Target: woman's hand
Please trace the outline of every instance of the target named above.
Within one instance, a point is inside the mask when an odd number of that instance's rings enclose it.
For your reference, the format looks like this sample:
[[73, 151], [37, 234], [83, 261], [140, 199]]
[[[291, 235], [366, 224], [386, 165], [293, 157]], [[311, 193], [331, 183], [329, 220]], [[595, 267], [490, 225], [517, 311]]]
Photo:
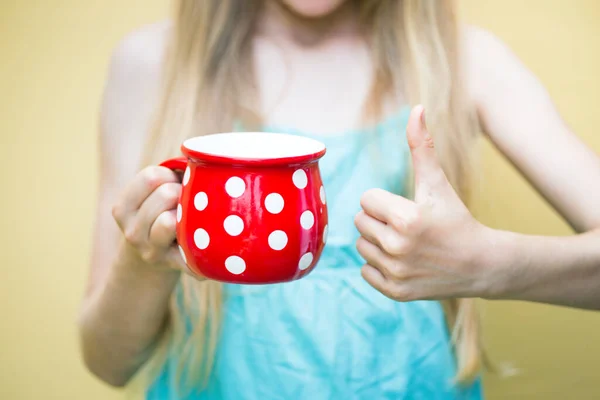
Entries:
[[362, 211], [357, 214], [355, 223], [361, 235], [357, 243], [357, 249], [367, 262], [362, 271], [364, 279], [383, 294], [398, 301], [409, 301], [421, 299], [438, 299], [452, 297], [479, 297], [487, 292], [492, 272], [479, 266], [493, 231], [485, 227], [473, 218], [448, 181], [436, 158], [433, 141], [425, 126], [422, 106], [417, 106], [412, 111], [407, 129], [408, 140], [412, 155], [415, 177], [415, 202], [379, 189], [367, 191], [361, 199]]
[[113, 216], [123, 233], [126, 243], [124, 251], [129, 255], [133, 252], [145, 264], [155, 266], [169, 270], [175, 269], [183, 272], [190, 273], [178, 250], [174, 244], [176, 236], [176, 209], [182, 186], [176, 173], [166, 168], [157, 166], [152, 166], [146, 168], [139, 173], [126, 188], [118, 201], [113, 208]]

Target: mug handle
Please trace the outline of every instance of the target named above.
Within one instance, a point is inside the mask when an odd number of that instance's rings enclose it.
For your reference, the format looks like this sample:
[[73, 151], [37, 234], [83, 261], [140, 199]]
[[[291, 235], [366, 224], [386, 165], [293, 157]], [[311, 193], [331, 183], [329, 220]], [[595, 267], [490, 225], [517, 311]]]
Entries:
[[[186, 170], [187, 166], [187, 158], [185, 157], [177, 157], [166, 160], [159, 164], [159, 166], [167, 168], [172, 170], [176, 172], [181, 171], [182, 172]], [[177, 239], [175, 239], [174, 243], [177, 243]]]
[[179, 171], [184, 172], [187, 167], [187, 158], [185, 157], [177, 157], [170, 159], [166, 160], [159, 164], [159, 166], [165, 167], [174, 171]]

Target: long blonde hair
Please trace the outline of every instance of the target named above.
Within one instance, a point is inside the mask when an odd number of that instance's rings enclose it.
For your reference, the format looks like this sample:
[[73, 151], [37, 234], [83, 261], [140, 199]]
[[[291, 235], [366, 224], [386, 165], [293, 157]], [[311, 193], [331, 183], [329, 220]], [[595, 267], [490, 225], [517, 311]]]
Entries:
[[[151, 164], [179, 153], [179, 144], [187, 137], [231, 130], [235, 118], [256, 124], [260, 124], [260, 111], [252, 108], [257, 92], [254, 82], [251, 41], [262, 0], [177, 0], [167, 56], [164, 61], [164, 88], [154, 127], [146, 147], [144, 163]], [[377, 115], [385, 98], [397, 93], [403, 93], [411, 104], [423, 103], [427, 111], [427, 124], [435, 139], [440, 161], [450, 181], [465, 202], [469, 201], [470, 148], [477, 130], [473, 107], [468, 103], [459, 79], [458, 28], [454, 0], [364, 0], [358, 2], [369, 37], [374, 67], [374, 83], [365, 112]], [[172, 297], [170, 323], [155, 365], [160, 365], [169, 351], [177, 356], [179, 386], [184, 391], [192, 389], [200, 377], [207, 379], [212, 367], [222, 316], [222, 286], [215, 282], [199, 282], [187, 276], [182, 276], [180, 286]], [[482, 362], [478, 318], [473, 300], [462, 299], [444, 302], [444, 307], [458, 362], [457, 381], [468, 382], [478, 374]]]

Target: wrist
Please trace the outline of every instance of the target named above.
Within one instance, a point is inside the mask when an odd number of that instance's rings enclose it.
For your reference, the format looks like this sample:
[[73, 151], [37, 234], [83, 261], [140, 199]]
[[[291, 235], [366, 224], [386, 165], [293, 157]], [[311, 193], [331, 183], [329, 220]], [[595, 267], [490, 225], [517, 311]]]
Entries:
[[179, 271], [164, 265], [150, 265], [142, 259], [138, 251], [127, 243], [123, 242], [118, 253], [116, 264], [114, 270], [120, 275], [131, 279], [152, 281], [156, 280], [164, 282], [164, 281], [177, 280], [180, 275]]
[[486, 299], [499, 299], [507, 297], [510, 291], [515, 289], [515, 261], [519, 256], [518, 238], [516, 234], [483, 226], [479, 234], [478, 244], [474, 263], [476, 271], [475, 297], [480, 297]]

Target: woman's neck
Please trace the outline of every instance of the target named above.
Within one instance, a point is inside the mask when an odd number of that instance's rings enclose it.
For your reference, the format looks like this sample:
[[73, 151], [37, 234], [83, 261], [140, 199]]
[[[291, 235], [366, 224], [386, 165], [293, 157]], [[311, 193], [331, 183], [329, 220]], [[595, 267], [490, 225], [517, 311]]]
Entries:
[[277, 0], [266, 0], [265, 5], [259, 18], [257, 28], [258, 34], [286, 41], [301, 47], [310, 47], [322, 45], [331, 39], [355, 37], [360, 34], [360, 27], [358, 15], [354, 1], [347, 1], [332, 13], [322, 17], [311, 18], [299, 15]]

